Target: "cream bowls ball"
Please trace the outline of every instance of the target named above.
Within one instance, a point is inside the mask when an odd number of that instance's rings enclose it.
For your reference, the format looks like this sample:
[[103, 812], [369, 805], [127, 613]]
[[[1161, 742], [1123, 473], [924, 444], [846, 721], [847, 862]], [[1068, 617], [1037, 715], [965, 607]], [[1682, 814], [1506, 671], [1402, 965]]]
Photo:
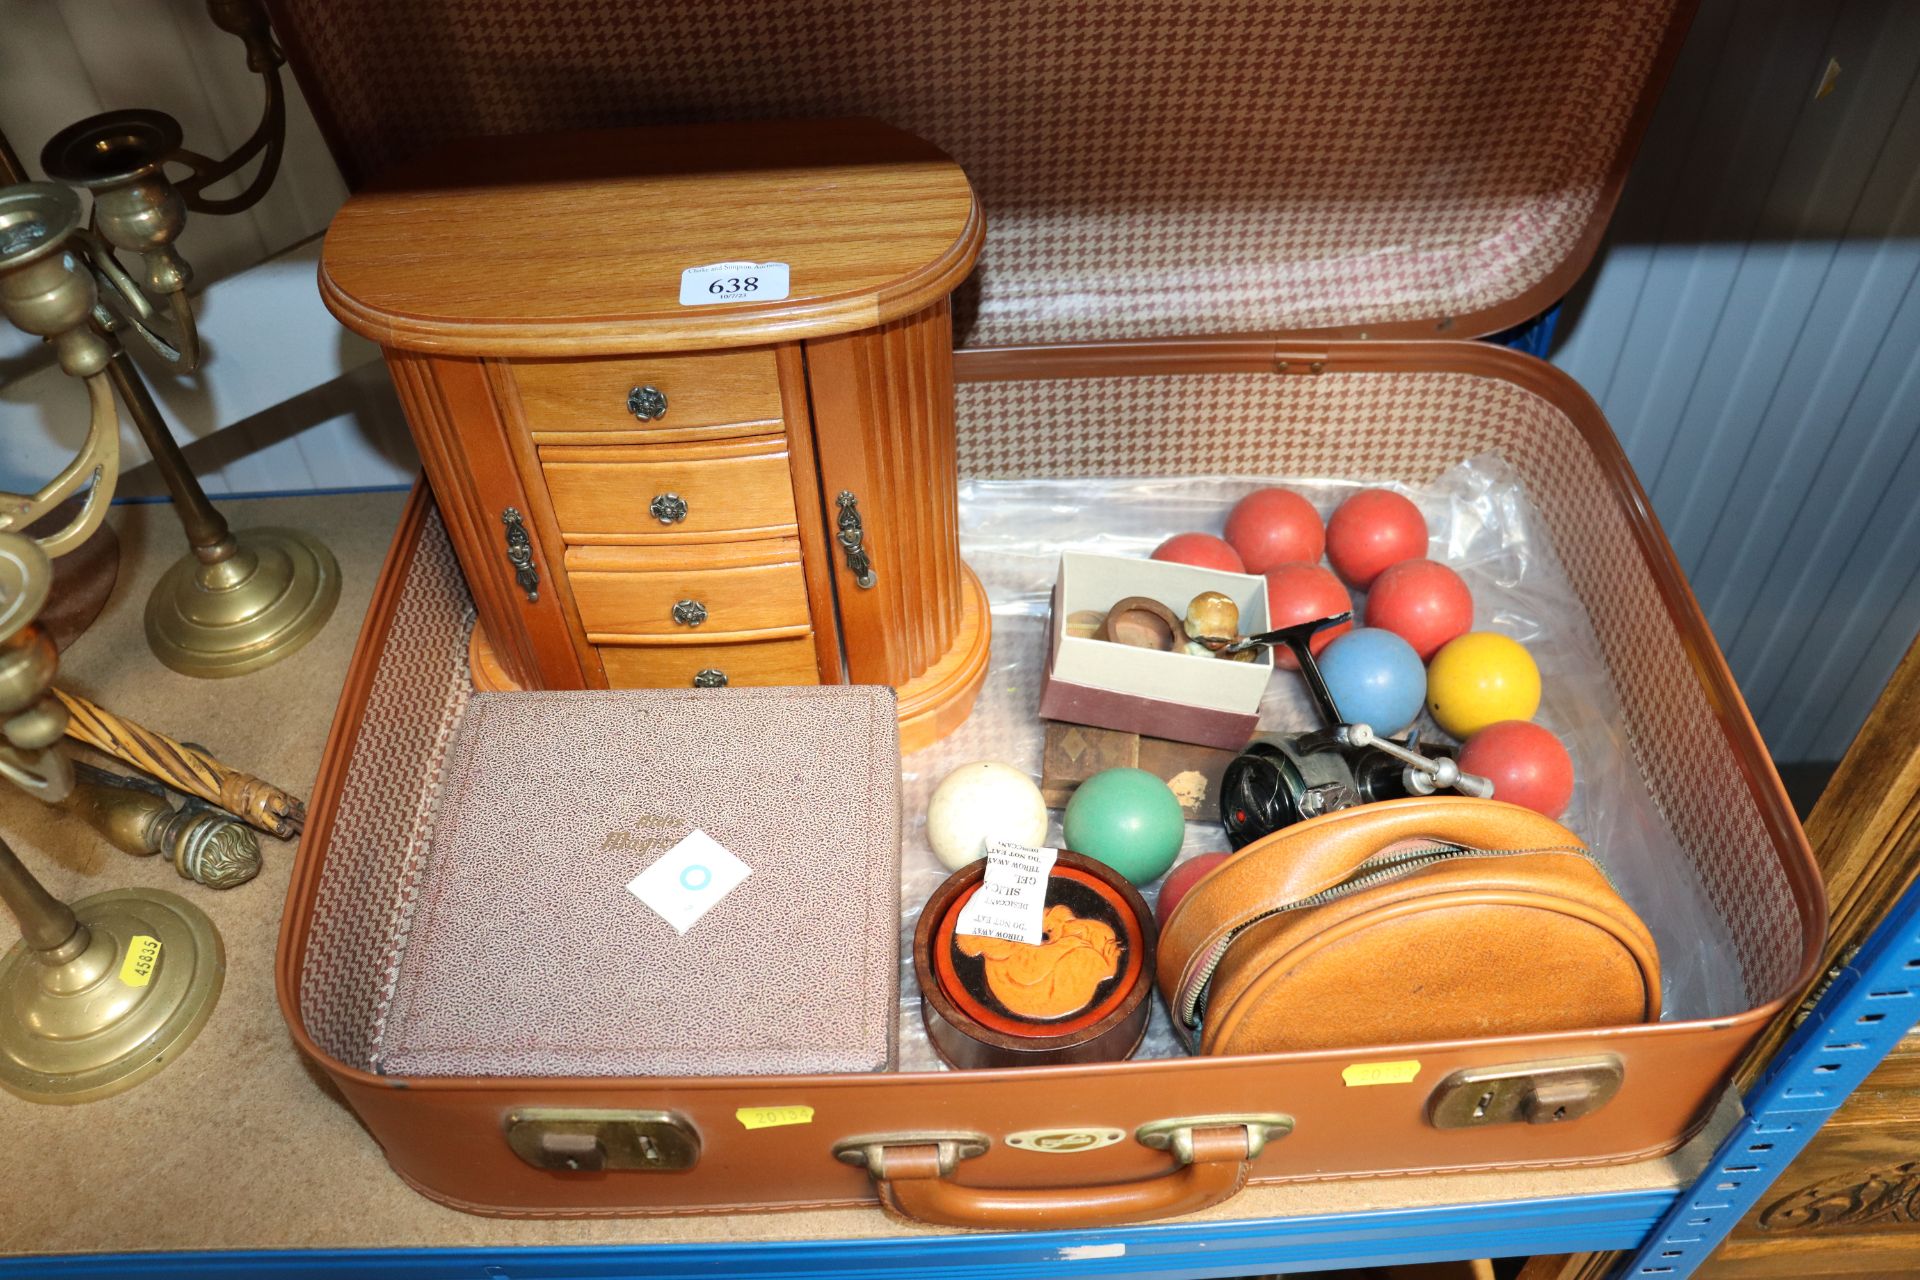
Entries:
[[954, 871], [986, 855], [986, 842], [999, 839], [1034, 848], [1045, 845], [1049, 815], [1040, 790], [1027, 773], [1000, 762], [980, 761], [959, 766], [947, 775], [933, 792], [927, 811], [927, 836], [934, 853], [943, 865]]

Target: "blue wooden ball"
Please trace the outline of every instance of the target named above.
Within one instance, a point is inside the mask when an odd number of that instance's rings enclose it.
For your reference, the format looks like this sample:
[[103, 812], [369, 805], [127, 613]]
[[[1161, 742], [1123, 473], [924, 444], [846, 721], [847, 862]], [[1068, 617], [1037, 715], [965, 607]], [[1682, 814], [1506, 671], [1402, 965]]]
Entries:
[[1382, 735], [1398, 734], [1410, 726], [1419, 714], [1426, 696], [1426, 671], [1414, 647], [1399, 635], [1380, 628], [1358, 628], [1334, 640], [1317, 660], [1327, 685], [1347, 723], [1365, 723]]

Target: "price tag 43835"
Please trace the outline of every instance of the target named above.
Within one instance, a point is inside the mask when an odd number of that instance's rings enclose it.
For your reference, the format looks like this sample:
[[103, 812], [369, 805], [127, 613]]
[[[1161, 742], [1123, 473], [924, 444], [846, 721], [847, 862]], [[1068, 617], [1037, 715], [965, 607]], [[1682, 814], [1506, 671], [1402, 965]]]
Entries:
[[679, 299], [682, 306], [694, 306], [783, 300], [789, 296], [789, 265], [781, 262], [757, 263], [742, 261], [718, 263], [688, 268], [682, 272]]

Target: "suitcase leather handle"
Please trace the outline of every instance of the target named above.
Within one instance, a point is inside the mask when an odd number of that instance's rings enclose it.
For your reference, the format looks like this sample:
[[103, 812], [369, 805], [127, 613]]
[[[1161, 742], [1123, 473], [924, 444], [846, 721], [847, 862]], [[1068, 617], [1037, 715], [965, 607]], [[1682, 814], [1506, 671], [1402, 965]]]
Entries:
[[1177, 1130], [1169, 1147], [1179, 1164], [1170, 1172], [1153, 1178], [1120, 1184], [1037, 1189], [980, 1188], [956, 1183], [949, 1176], [955, 1164], [949, 1144], [932, 1142], [874, 1144], [866, 1148], [865, 1160], [883, 1207], [900, 1217], [922, 1224], [974, 1228], [1090, 1228], [1147, 1221], [1194, 1212], [1228, 1200], [1242, 1188], [1266, 1135], [1239, 1124]]

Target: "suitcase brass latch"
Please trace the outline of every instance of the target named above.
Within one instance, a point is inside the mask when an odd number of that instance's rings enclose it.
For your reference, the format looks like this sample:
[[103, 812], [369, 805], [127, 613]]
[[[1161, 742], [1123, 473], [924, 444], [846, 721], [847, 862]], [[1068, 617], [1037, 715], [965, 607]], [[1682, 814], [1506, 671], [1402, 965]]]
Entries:
[[1428, 1104], [1428, 1119], [1436, 1128], [1451, 1129], [1510, 1123], [1550, 1124], [1576, 1119], [1599, 1110], [1617, 1093], [1625, 1076], [1622, 1060], [1610, 1054], [1582, 1059], [1529, 1062], [1489, 1068], [1468, 1068], [1453, 1072], [1439, 1083]]
[[664, 1111], [528, 1108], [509, 1113], [504, 1124], [507, 1142], [517, 1155], [536, 1168], [565, 1172], [591, 1172], [617, 1170], [680, 1171], [694, 1167], [702, 1150], [698, 1133], [686, 1119]]

